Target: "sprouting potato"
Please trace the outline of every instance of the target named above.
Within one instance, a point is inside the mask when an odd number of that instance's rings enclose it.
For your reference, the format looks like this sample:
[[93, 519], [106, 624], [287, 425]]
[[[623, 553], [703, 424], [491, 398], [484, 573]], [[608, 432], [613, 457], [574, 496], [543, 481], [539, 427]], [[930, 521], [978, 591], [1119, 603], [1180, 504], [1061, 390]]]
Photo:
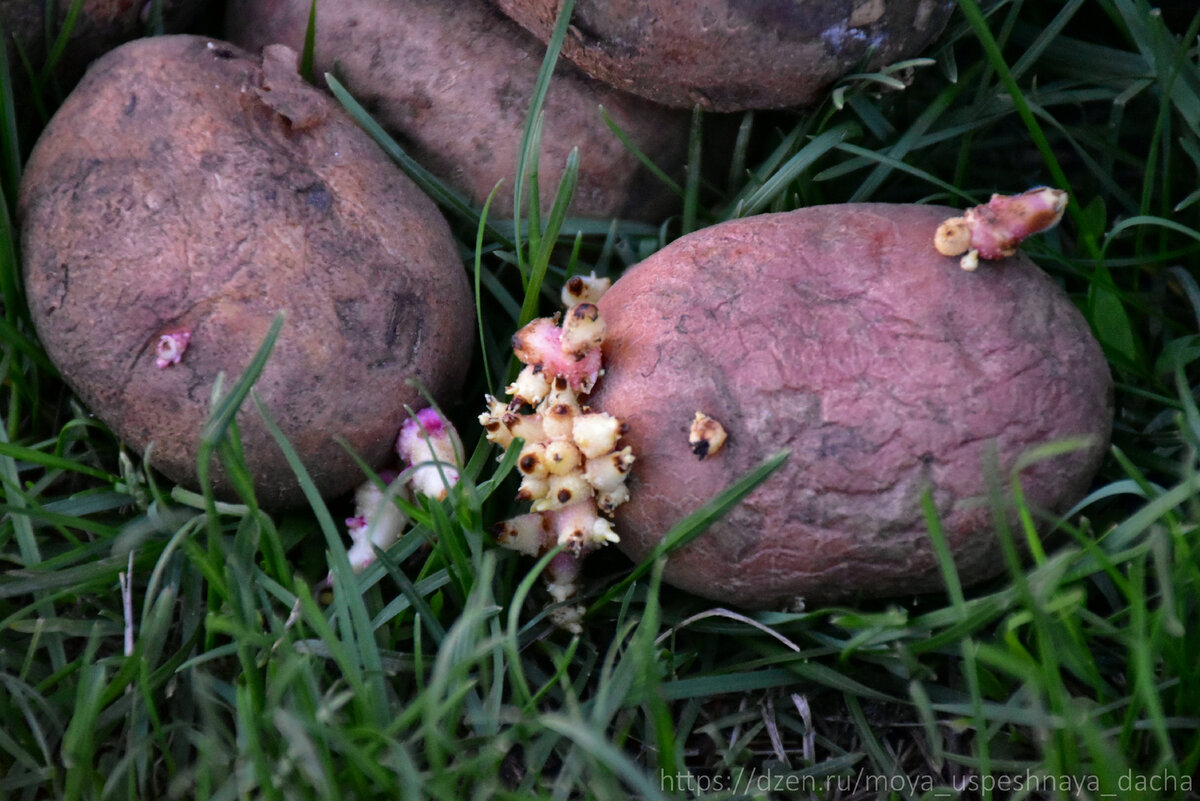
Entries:
[[[446, 223], [436, 209], [332, 100], [298, 78], [295, 52], [274, 46], [262, 60], [226, 43], [185, 35], [133, 41], [98, 60], [47, 127], [27, 164], [20, 195], [25, 280], [32, 316], [47, 352], [84, 403], [137, 452], [152, 444], [151, 463], [174, 480], [194, 485], [200, 436], [218, 375], [226, 375], [225, 393], [246, 367], [279, 311], [286, 315], [281, 334], [255, 390], [298, 452], [317, 486], [326, 496], [348, 492], [363, 475], [339, 438], [374, 466], [386, 461], [409, 406], [426, 405], [413, 378], [439, 398], [450, 398], [469, 367], [472, 345], [472, 297]], [[251, 402], [238, 415], [243, 450], [261, 503], [280, 507], [303, 501], [302, 491]], [[217, 490], [229, 494], [229, 479], [217, 472]]]
[[[542, 43], [481, 0], [317, 0], [313, 66], [320, 72], [333, 72], [380, 123], [431, 172], [481, 206], [500, 180], [504, 182], [491, 204], [492, 215], [511, 216], [514, 180], [530, 103], [545, 51]], [[546, 94], [539, 166], [542, 205], [548, 210], [572, 148], [579, 147], [580, 166], [571, 215], [586, 217], [654, 217], [670, 209], [672, 197], [606, 125], [600, 113], [601, 106], [641, 151], [670, 172], [682, 161], [687, 134], [687, 116], [600, 84], [561, 60]], [[228, 0], [226, 28], [229, 39], [253, 51], [275, 41], [302, 50], [312, 7], [312, 0]]]
[[[813, 102], [824, 89], [847, 73], [871, 71], [916, 55], [934, 40], [945, 24], [955, 3], [950, 0], [815, 0], [776, 2], [757, 0], [577, 0], [562, 53], [589, 74], [613, 86], [671, 107], [690, 108], [697, 105], [717, 111], [786, 107]], [[545, 41], [550, 37], [562, 0], [494, 0], [504, 12]]]
[[[664, 578], [677, 586], [726, 603], [760, 607], [937, 591], [943, 588], [921, 501], [930, 492], [964, 584], [981, 580], [1005, 569], [987, 496], [988, 468], [994, 452], [1003, 488], [1017, 459], [1031, 448], [1063, 438], [1086, 438], [1085, 447], [1028, 466], [1021, 473], [1026, 499], [1037, 510], [1060, 514], [1085, 493], [1105, 451], [1112, 423], [1112, 381], [1099, 345], [1068, 297], [1020, 252], [969, 272], [934, 247], [935, 230], [957, 210], [924, 206], [852, 204], [811, 208], [729, 222], [685, 236], [625, 273], [598, 303], [606, 324], [604, 374], [590, 402], [628, 423], [627, 439], [639, 461], [627, 484], [629, 500], [614, 511], [620, 548], [640, 561], [671, 527], [779, 449], [791, 450], [787, 463], [709, 530], [669, 558]], [[719, 451], [697, 460], [691, 439], [698, 409], [728, 435]]]

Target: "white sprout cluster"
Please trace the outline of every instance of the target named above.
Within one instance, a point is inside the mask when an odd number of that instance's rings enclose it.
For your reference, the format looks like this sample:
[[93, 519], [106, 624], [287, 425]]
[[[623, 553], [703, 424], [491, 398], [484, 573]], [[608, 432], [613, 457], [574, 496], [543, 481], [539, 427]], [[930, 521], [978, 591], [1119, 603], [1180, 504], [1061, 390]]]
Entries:
[[[578, 561], [588, 552], [618, 540], [609, 516], [630, 497], [625, 482], [635, 459], [631, 448], [620, 441], [626, 427], [616, 417], [589, 407], [585, 402], [601, 373], [601, 349], [607, 329], [596, 304], [610, 281], [593, 276], [572, 278], [562, 292], [566, 314], [532, 321], [513, 336], [514, 353], [526, 366], [507, 389], [508, 402], [487, 395], [487, 410], [478, 417], [489, 441], [508, 449], [518, 438], [524, 442], [516, 463], [522, 477], [517, 499], [531, 503], [531, 511], [497, 525], [496, 540], [505, 547], [536, 557], [561, 544], [568, 559], [553, 562], [549, 571], [550, 591], [556, 601], [563, 601], [578, 592]], [[565, 629], [578, 632], [581, 608], [558, 608], [551, 618]]]

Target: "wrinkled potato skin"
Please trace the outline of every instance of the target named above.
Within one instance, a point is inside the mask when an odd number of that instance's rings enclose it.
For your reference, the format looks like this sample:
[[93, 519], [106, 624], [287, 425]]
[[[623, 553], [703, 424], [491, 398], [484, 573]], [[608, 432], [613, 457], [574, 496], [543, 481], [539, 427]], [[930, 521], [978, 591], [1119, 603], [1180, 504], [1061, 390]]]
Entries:
[[[699, 0], [683, 3], [672, 0], [578, 0], [562, 53], [589, 74], [613, 86], [669, 106], [688, 108], [697, 105], [717, 111], [790, 107], [814, 102], [821, 91], [848, 72], [873, 70], [917, 54], [934, 40], [944, 25], [953, 6], [952, 0]], [[544, 41], [549, 40], [562, 0], [493, 0], [499, 8]]]
[[[498, 181], [503, 181], [490, 213], [511, 216], [513, 184], [526, 117], [545, 47], [482, 0], [403, 0], [325, 0], [318, 4], [314, 65], [317, 72], [335, 71], [351, 92], [427, 168], [481, 206]], [[670, 170], [681, 160], [687, 133], [685, 116], [601, 85], [564, 62], [556, 72], [546, 99], [540, 168], [543, 204], [548, 210], [572, 147], [579, 146], [581, 162], [572, 215], [588, 217], [640, 217], [663, 212], [664, 192], [660, 183], [647, 172], [605, 125], [597, 108], [602, 105], [621, 129], [654, 161]], [[275, 41], [301, 50], [307, 30], [310, 0], [230, 0], [227, 10], [227, 36], [250, 51]]]
[[[49, 125], [27, 164], [20, 200], [26, 289], [33, 318], [48, 354], [90, 409], [139, 452], [153, 440], [152, 464], [177, 481], [194, 484], [197, 447], [217, 374], [224, 371], [226, 392], [246, 367], [279, 310], [287, 315], [282, 332], [255, 390], [300, 454], [322, 494], [336, 495], [360, 483], [362, 474], [334, 437], [341, 436], [372, 465], [385, 461], [405, 415], [404, 405], [424, 406], [422, 395], [405, 381], [415, 377], [440, 399], [457, 389], [471, 358], [471, 295], [446, 224], [435, 208], [330, 99], [300, 81], [291, 64], [268, 71], [268, 92], [259, 60], [224, 43], [186, 35], [131, 42], [98, 60]], [[303, 499], [279, 450], [249, 400], [237, 419], [261, 504], [292, 505]], [[154, 365], [158, 336], [181, 329], [193, 332], [181, 363], [161, 369]]]
[[[818, 207], [725, 223], [680, 239], [626, 273], [600, 301], [608, 327], [605, 374], [591, 404], [625, 420], [637, 461], [629, 481], [631, 500], [616, 512], [620, 547], [640, 560], [670, 527], [779, 449], [791, 449], [789, 461], [741, 504], [667, 562], [666, 580], [701, 596], [751, 607], [779, 606], [799, 597], [810, 603], [935, 591], [943, 587], [922, 508], [922, 493], [929, 487], [964, 584], [985, 579], [1005, 569], [986, 499], [986, 466], [993, 447], [1005, 474], [1025, 450], [1063, 437], [1091, 436], [1088, 448], [1030, 466], [1021, 473], [1028, 503], [1035, 508], [1061, 513], [1083, 495], [1106, 449], [1112, 422], [1112, 382], [1100, 348], [1069, 298], [1023, 255], [964, 272], [956, 259], [937, 255], [932, 246], [935, 227], [956, 211], [938, 207], [866, 204]], [[721, 452], [700, 462], [688, 449], [688, 428], [697, 410], [722, 422], [729, 436]]]

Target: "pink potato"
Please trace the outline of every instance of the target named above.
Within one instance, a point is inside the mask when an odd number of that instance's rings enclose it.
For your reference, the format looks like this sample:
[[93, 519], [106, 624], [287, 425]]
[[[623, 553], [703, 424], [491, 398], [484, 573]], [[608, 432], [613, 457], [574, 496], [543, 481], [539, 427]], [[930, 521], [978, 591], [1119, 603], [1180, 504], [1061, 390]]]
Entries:
[[[971, 274], [932, 247], [939, 222], [959, 212], [941, 207], [866, 204], [817, 207], [729, 222], [681, 238], [623, 275], [599, 303], [609, 331], [604, 345], [606, 372], [590, 402], [627, 422], [636, 463], [628, 483], [631, 499], [615, 513], [621, 549], [640, 560], [673, 525], [777, 450], [791, 449], [789, 461], [729, 514], [668, 560], [667, 581], [714, 600], [754, 607], [919, 593], [943, 588], [922, 508], [922, 494], [929, 490], [964, 583], [981, 581], [1005, 569], [986, 494], [989, 453], [996, 455], [1003, 487], [1015, 462], [1032, 448], [1066, 438], [1087, 438], [1086, 447], [1025, 467], [1020, 477], [1030, 507], [1051, 515], [1064, 511], [1085, 493], [1106, 449], [1112, 422], [1112, 382], [1099, 346], [1068, 297], [1024, 255], [987, 263]], [[698, 410], [719, 421], [729, 434], [722, 450], [699, 461], [689, 448], [689, 429]]]
[[[954, 5], [946, 0], [692, 0], [577, 0], [562, 53], [587, 73], [615, 87], [672, 107], [689, 108], [695, 105], [717, 111], [784, 107], [813, 102], [820, 92], [847, 73], [874, 70], [920, 53], [942, 30]], [[493, 0], [507, 14], [546, 42], [552, 31], [563, 0]]]
[[[188, 35], [138, 40], [114, 50], [96, 62], [47, 127], [27, 163], [20, 194], [24, 274], [31, 314], [47, 353], [86, 405], [138, 453], [152, 443], [151, 463], [176, 481], [194, 486], [200, 436], [218, 375], [224, 373], [226, 393], [248, 364], [278, 312], [286, 314], [282, 331], [255, 390], [298, 452], [321, 493], [335, 496], [360, 484], [363, 475], [339, 438], [377, 467], [388, 458], [409, 406], [426, 404], [413, 379], [446, 402], [457, 389], [471, 361], [473, 317], [469, 287], [446, 222], [434, 206], [332, 100], [298, 78], [294, 52], [272, 47], [265, 61], [223, 42]], [[251, 402], [237, 416], [245, 455], [261, 504], [283, 507], [304, 501], [299, 485]], [[231, 483], [218, 473], [217, 489], [228, 496]]]
[[[546, 47], [483, 0], [319, 0], [313, 61], [317, 71], [335, 73], [353, 94], [425, 167], [481, 207], [499, 180], [504, 182], [490, 208], [493, 215], [511, 216], [514, 179], [525, 123]], [[687, 116], [607, 87], [561, 59], [546, 96], [539, 166], [543, 205], [548, 210], [572, 147], [580, 148], [579, 179], [570, 213], [584, 217], [652, 217], [669, 210], [670, 200], [662, 186], [602, 121], [601, 105], [626, 135], [654, 162], [673, 172], [682, 158], [687, 131]], [[312, 0], [228, 0], [226, 25], [228, 38], [252, 51], [275, 41], [303, 48]]]

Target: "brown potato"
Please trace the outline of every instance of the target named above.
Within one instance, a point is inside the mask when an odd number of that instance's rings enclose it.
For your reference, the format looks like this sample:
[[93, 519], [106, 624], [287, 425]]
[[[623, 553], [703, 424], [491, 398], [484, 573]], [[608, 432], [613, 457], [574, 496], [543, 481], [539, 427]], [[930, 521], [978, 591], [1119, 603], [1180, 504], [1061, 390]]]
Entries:
[[[427, 168], [480, 206], [499, 180], [505, 181], [492, 206], [492, 214], [512, 214], [513, 181], [525, 122], [545, 48], [531, 36], [489, 7], [485, 0], [403, 0], [325, 0], [318, 5], [314, 59], [317, 71], [334, 71], [354, 95]], [[564, 61], [556, 72], [546, 99], [540, 170], [543, 203], [548, 209], [572, 147], [579, 147], [581, 164], [572, 215], [588, 217], [643, 217], [664, 210], [664, 189], [602, 122], [600, 105], [650, 158], [671, 171], [681, 160], [687, 133], [686, 117], [594, 82]], [[275, 41], [299, 50], [303, 46], [311, 0], [230, 0], [227, 9], [227, 36], [251, 51]]]
[[[44, 131], [24, 172], [20, 200], [25, 278], [32, 315], [46, 350], [85, 404], [139, 452], [153, 441], [152, 463], [176, 481], [194, 483], [199, 435], [218, 373], [227, 375], [226, 391], [247, 365], [279, 310], [287, 315], [283, 331], [255, 389], [300, 454], [323, 494], [340, 494], [362, 481], [359, 469], [335, 438], [342, 437], [372, 465], [386, 460], [408, 404], [425, 405], [411, 378], [443, 399], [459, 385], [472, 355], [472, 312], [467, 281], [446, 224], [434, 206], [331, 100], [299, 79], [291, 51], [273, 48], [266, 63], [222, 42], [187, 35], [137, 40], [98, 60]], [[251, 407], [238, 416], [245, 453], [262, 503], [279, 506], [303, 500], [280, 451]], [[178, 364], [159, 368], [155, 357], [160, 335], [186, 331], [192, 336]]]
[[[599, 303], [608, 325], [605, 374], [590, 403], [626, 421], [637, 462], [629, 480], [631, 500], [616, 511], [620, 548], [640, 560], [673, 525], [779, 449], [791, 449], [788, 463], [710, 529], [668, 560], [667, 581], [715, 600], [755, 607], [934, 591], [943, 587], [922, 508], [922, 493], [930, 491], [964, 584], [984, 579], [1005, 569], [986, 496], [989, 453], [998, 458], [1002, 487], [1019, 457], [1035, 446], [1069, 437], [1090, 437], [1087, 447], [1027, 467], [1020, 473], [1029, 505], [1051, 514], [1064, 511], [1085, 492], [1105, 451], [1112, 423], [1112, 382], [1100, 348], [1068, 297], [1023, 255], [983, 265], [973, 274], [933, 249], [938, 222], [959, 212], [939, 207], [867, 204], [817, 207], [729, 222], [685, 236], [623, 275]], [[720, 422], [728, 435], [720, 451], [700, 461], [688, 443], [697, 410]]]
[[[822, 90], [850, 71], [869, 71], [914, 55], [930, 44], [942, 29], [954, 5], [950, 0], [701, 0], [681, 4], [673, 0], [577, 0], [563, 53], [587, 73], [616, 87], [666, 105], [687, 108], [697, 105], [717, 111], [788, 107], [812, 102]], [[562, 0], [493, 0], [507, 14], [546, 42], [553, 29]]]

